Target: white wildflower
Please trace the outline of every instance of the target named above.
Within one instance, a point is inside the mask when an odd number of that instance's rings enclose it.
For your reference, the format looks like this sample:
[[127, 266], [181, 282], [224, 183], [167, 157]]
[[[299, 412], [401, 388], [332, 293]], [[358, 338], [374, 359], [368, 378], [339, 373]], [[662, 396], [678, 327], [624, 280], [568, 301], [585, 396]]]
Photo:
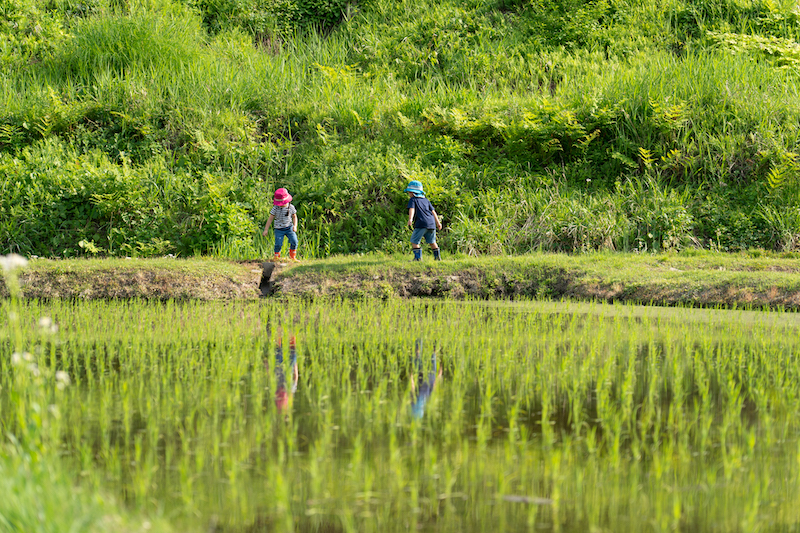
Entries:
[[50, 317], [41, 317], [39, 320], [39, 325], [42, 330], [47, 333], [56, 333], [58, 330], [58, 326], [54, 323]]
[[70, 380], [69, 376], [67, 372], [61, 371], [56, 371], [55, 376], [55, 378], [58, 384], [63, 386], [68, 385], [70, 384]]
[[18, 254], [13, 253], [5, 256], [0, 256], [0, 265], [2, 265], [4, 271], [12, 271], [18, 268], [24, 268], [28, 263], [27, 259], [22, 256]]

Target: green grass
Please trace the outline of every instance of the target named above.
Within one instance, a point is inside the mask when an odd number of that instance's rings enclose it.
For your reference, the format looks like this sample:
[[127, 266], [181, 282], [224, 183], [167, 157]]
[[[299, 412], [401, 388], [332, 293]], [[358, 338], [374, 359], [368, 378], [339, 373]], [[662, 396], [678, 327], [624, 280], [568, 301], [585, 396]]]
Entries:
[[612, 301], [659, 305], [755, 308], [767, 307], [794, 309], [798, 307], [797, 295], [800, 290], [792, 254], [757, 251], [736, 254], [696, 251], [681, 253], [647, 254], [599, 253], [575, 255], [543, 253], [509, 257], [475, 258], [444, 253], [442, 262], [434, 262], [426, 250], [421, 263], [410, 262], [410, 254], [343, 256], [317, 261], [307, 261], [281, 273], [281, 293], [287, 296], [320, 296], [353, 297], [436, 296], [448, 298], [513, 299], [545, 298], [551, 299]]
[[[797, 85], [793, 68], [796, 16], [789, 5], [741, 0], [701, 6], [691, 2], [586, 5], [573, 2], [422, 2], [414, 6], [382, 0], [349, 4], [339, 24], [325, 14], [322, 33], [300, 19], [314, 14], [270, 1], [194, 5], [163, 1], [116, 6], [99, 0], [79, 9], [68, 3], [11, 2], [4, 26], [0, 59], [10, 72], [0, 84], [0, 159], [3, 221], [0, 225], [0, 252], [71, 258], [99, 253], [123, 256], [209, 255], [242, 258], [269, 248], [259, 237], [275, 187], [287, 186], [296, 198], [308, 257], [371, 251], [396, 252], [402, 237], [403, 186], [410, 179], [421, 179], [446, 223], [441, 239], [459, 252], [486, 254], [606, 250], [655, 252], [696, 248], [735, 251], [757, 248], [791, 252], [797, 248]], [[320, 4], [318, 13], [339, 13]]]
[[[643, 304], [718, 307], [797, 309], [799, 289], [794, 253], [755, 250], [736, 254], [691, 250], [680, 253], [630, 254], [611, 252], [573, 255], [537, 253], [518, 256], [472, 257], [444, 249], [442, 262], [434, 262], [428, 249], [423, 250], [423, 262], [412, 262], [410, 252], [337, 255], [322, 259], [309, 258], [301, 245], [298, 263], [284, 263], [273, 278], [281, 298], [329, 296], [355, 298], [370, 296], [385, 298], [420, 296], [453, 298], [507, 299], [534, 298], [630, 302]], [[33, 259], [21, 277], [25, 298], [105, 299], [114, 298], [229, 300], [258, 298], [262, 262], [272, 255], [269, 247], [261, 257], [243, 253], [241, 262], [217, 258], [106, 258], [62, 260]]]
[[131, 516], [117, 500], [107, 494], [75, 486], [74, 475], [64, 471], [59, 460], [53, 457], [33, 457], [27, 452], [4, 444], [3, 456], [0, 460], [0, 488], [5, 496], [0, 506], [0, 531], [11, 533], [21, 531], [41, 533], [80, 532], [92, 533], [113, 530], [123, 532], [148, 531], [167, 532], [173, 529], [164, 521], [158, 518], [152, 521], [136, 516]]

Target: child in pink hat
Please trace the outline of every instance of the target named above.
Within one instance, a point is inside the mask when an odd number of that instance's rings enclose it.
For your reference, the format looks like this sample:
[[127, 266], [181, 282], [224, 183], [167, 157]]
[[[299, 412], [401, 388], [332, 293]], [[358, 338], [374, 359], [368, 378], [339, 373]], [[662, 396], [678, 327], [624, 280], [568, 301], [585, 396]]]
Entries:
[[298, 221], [296, 213], [296, 208], [291, 204], [292, 198], [286, 188], [278, 188], [274, 194], [273, 207], [270, 211], [269, 217], [264, 229], [263, 236], [267, 235], [270, 225], [274, 223], [275, 244], [274, 249], [274, 254], [272, 260], [276, 262], [280, 260], [280, 254], [283, 244], [284, 237], [288, 238], [290, 246], [289, 257], [291, 261], [297, 261], [296, 255], [298, 243], [297, 234], [296, 236]]

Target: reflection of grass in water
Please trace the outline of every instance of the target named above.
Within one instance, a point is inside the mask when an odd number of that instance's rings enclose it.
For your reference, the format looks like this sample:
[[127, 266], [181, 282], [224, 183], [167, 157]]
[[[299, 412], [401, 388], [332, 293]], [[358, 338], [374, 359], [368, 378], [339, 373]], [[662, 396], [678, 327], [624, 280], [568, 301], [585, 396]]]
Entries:
[[[20, 311], [21, 324], [33, 324], [38, 316], [53, 316], [60, 328], [55, 337], [41, 338], [27, 332], [41, 364], [68, 372], [73, 383], [58, 402], [63, 419], [52, 439], [62, 443], [62, 453], [87, 488], [111, 487], [135, 510], [165, 514], [181, 527], [207, 527], [212, 520], [224, 531], [316, 529], [355, 530], [518, 530], [530, 526], [580, 532], [596, 527], [618, 531], [786, 528], [800, 521], [800, 485], [796, 413], [800, 404], [800, 369], [794, 355], [800, 342], [794, 315], [769, 313], [743, 313], [676, 309], [654, 312], [631, 306], [518, 303], [507, 304], [411, 302], [286, 301], [224, 304], [27, 302]], [[275, 374], [262, 363], [279, 334], [297, 336], [299, 384], [287, 417], [274, 406]], [[443, 372], [420, 420], [414, 420], [409, 408], [416, 336], [435, 349]], [[8, 402], [3, 372], [3, 401]]]

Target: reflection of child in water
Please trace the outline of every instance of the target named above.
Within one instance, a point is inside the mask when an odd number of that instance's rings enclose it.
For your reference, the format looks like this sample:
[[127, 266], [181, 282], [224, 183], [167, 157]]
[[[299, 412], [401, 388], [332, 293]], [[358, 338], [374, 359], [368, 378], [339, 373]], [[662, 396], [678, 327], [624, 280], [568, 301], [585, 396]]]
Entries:
[[428, 373], [427, 378], [425, 377], [422, 351], [422, 342], [419, 338], [416, 342], [415, 371], [418, 375], [419, 384], [418, 388], [415, 382], [415, 376], [412, 372], [411, 379], [412, 403], [412, 416], [415, 418], [423, 418], [425, 406], [432, 393], [437, 380], [442, 374], [442, 368], [439, 366], [437, 374], [437, 360], [435, 351], [431, 356], [431, 366]]
[[292, 382], [290, 390], [287, 391], [287, 386], [285, 372], [283, 366], [283, 356], [282, 337], [278, 337], [275, 354], [275, 369], [276, 381], [275, 404], [279, 411], [284, 411], [289, 405], [291, 398], [296, 391], [299, 375], [297, 363], [297, 359], [295, 337], [293, 336], [289, 340], [290, 359], [290, 363], [292, 375]]

